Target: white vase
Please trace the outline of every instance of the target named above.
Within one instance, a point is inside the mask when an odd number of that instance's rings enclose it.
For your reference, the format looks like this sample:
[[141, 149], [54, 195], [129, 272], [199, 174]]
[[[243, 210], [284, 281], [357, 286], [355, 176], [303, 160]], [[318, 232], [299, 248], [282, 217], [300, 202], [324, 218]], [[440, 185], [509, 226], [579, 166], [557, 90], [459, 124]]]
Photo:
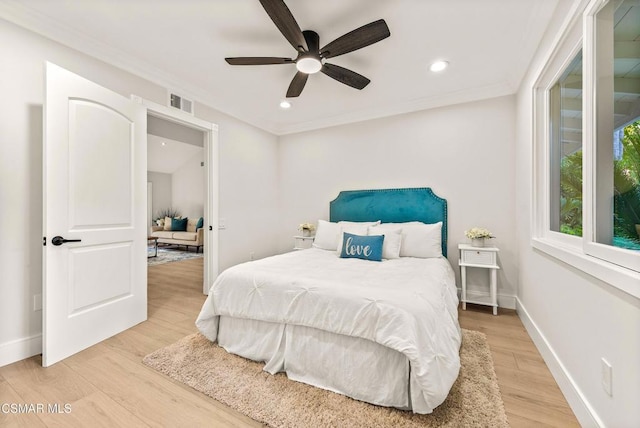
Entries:
[[485, 238], [476, 238], [471, 240], [471, 246], [476, 247], [484, 247], [485, 243]]
[[308, 229], [303, 229], [302, 232], [302, 236], [305, 237], [309, 237], [310, 235], [310, 230]]

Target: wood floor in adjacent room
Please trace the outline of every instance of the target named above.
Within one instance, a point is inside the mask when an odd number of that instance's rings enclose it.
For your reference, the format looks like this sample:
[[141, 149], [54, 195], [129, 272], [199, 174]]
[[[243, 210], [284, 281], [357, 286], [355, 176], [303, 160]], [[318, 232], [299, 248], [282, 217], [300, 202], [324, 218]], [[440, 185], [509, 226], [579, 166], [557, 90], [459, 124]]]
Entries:
[[[0, 413], [1, 427], [216, 427], [257, 427], [261, 425], [212, 399], [143, 365], [141, 361], [145, 355], [196, 331], [194, 322], [205, 298], [202, 294], [202, 258], [149, 267], [148, 321], [90, 348], [47, 369], [42, 369], [40, 356], [0, 368], [0, 403], [58, 404], [62, 411], [66, 403], [71, 405], [71, 413], [51, 414], [45, 413], [22, 415]], [[514, 427], [570, 427], [579, 425], [542, 359], [514, 311], [501, 310], [496, 318], [486, 308], [476, 307], [459, 313], [462, 328], [481, 331], [488, 336], [499, 384], [510, 424]]]

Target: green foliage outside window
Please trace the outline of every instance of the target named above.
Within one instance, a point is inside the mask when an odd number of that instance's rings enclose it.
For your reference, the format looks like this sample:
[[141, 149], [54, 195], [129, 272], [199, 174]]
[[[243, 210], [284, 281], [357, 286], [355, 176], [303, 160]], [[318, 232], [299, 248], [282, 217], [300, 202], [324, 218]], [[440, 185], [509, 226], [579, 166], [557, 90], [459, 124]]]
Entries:
[[640, 250], [640, 230], [635, 226], [640, 224], [640, 120], [624, 127], [624, 136], [622, 140], [623, 148], [623, 155], [621, 159], [614, 162], [614, 245], [633, 249]]
[[579, 150], [574, 153], [563, 158], [560, 167], [560, 183], [561, 187], [560, 198], [560, 231], [566, 234], [578, 236], [582, 236], [582, 150]]
[[[614, 161], [614, 236], [613, 245], [636, 250], [640, 250], [640, 225], [640, 207], [640, 120], [624, 127], [624, 136], [622, 140], [623, 152], [621, 159]], [[561, 164], [561, 207], [560, 220], [561, 232], [582, 237], [582, 151], [578, 151], [563, 158]]]

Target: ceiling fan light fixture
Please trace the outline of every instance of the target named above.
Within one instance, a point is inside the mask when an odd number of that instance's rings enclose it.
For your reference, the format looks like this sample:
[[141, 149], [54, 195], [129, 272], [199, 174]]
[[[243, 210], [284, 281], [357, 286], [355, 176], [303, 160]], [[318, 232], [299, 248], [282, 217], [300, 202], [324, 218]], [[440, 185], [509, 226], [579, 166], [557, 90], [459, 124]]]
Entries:
[[322, 68], [322, 63], [319, 59], [314, 56], [304, 56], [297, 59], [296, 63], [296, 67], [300, 72], [308, 74], [313, 74], [319, 72]]
[[448, 67], [449, 63], [443, 60], [439, 60], [434, 62], [430, 65], [430, 70], [433, 72], [439, 72], [444, 70]]

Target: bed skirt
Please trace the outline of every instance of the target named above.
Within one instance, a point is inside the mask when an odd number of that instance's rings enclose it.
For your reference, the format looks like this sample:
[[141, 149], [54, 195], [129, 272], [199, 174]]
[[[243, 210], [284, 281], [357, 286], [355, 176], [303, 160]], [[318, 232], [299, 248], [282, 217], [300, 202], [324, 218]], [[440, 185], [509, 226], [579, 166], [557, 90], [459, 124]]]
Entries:
[[412, 377], [409, 359], [401, 353], [366, 339], [347, 336], [303, 326], [281, 324], [226, 316], [220, 316], [217, 338], [218, 344], [229, 352], [256, 361], [265, 362], [264, 370], [270, 373], [285, 372], [290, 379], [348, 396], [355, 399], [382, 406], [417, 411], [424, 408], [426, 404], [419, 388]]

